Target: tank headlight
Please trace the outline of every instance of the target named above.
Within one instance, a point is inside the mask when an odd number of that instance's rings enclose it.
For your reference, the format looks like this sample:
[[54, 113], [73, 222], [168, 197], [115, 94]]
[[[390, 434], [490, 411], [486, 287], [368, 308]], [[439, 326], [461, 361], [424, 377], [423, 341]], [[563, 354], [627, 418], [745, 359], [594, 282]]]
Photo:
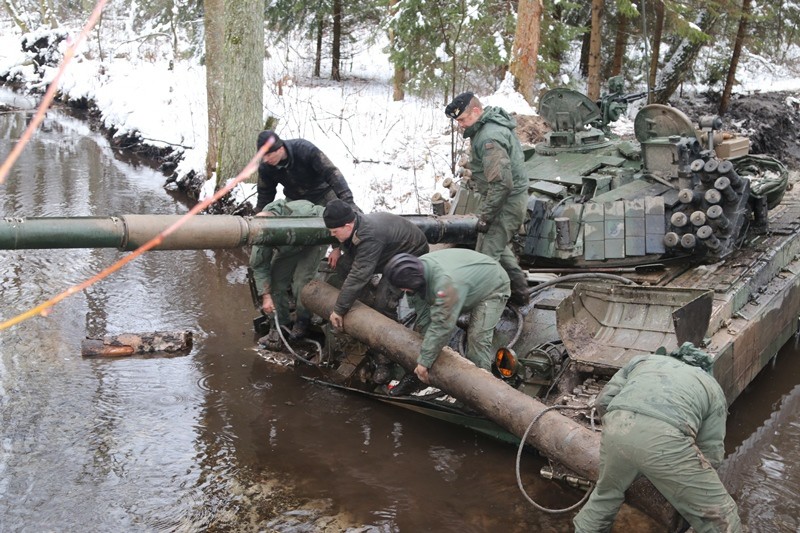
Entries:
[[495, 357], [494, 365], [493, 365], [499, 377], [506, 380], [514, 377], [517, 373], [518, 363], [516, 355], [512, 349], [503, 347], [497, 350]]

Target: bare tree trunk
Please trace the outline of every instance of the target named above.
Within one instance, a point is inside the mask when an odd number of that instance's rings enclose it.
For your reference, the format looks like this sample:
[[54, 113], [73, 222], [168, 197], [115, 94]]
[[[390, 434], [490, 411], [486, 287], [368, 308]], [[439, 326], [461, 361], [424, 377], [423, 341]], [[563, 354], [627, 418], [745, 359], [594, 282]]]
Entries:
[[540, 42], [540, 24], [543, 11], [542, 0], [519, 0], [517, 24], [512, 50], [512, 57], [510, 67], [511, 72], [515, 77], [515, 84], [517, 89], [530, 104], [534, 103], [536, 97], [535, 90], [535, 84], [538, 54]]
[[340, 71], [341, 49], [342, 4], [342, 0], [333, 0], [333, 31], [332, 54], [331, 79], [335, 81], [340, 81], [341, 79]]
[[[263, 116], [263, 93], [264, 77], [263, 73], [264, 45], [263, 2], [255, 0], [240, 0], [236, 2], [227, 2], [225, 6], [225, 32], [223, 61], [224, 91], [220, 133], [220, 163], [217, 183], [220, 184], [237, 175], [251, 159], [255, 150], [255, 141], [261, 128]], [[249, 181], [254, 182], [256, 177], [250, 176]]]
[[[582, 76], [586, 77], [588, 74], [589, 56], [591, 31], [586, 31], [582, 34], [581, 41], [582, 44], [581, 49], [581, 53], [579, 61], [579, 70]], [[586, 26], [591, 26], [591, 20]]]
[[[663, 0], [656, 0], [654, 4], [655, 16], [656, 14], [653, 35], [653, 42], [651, 56], [649, 75], [649, 86], [651, 89], [655, 88], [660, 52], [661, 43], [663, 35], [664, 13], [664, 7]], [[654, 93], [648, 93], [648, 103], [652, 103], [655, 97]]]
[[14, 22], [20, 29], [24, 33], [29, 33], [30, 29], [19, 13], [18, 6], [11, 0], [2, 0], [7, 12], [11, 17]]
[[622, 13], [618, 13], [617, 20], [617, 27], [615, 39], [614, 55], [608, 77], [616, 76], [621, 73], [621, 69], [628, 38], [628, 17]]
[[751, 9], [751, 0], [742, 0], [741, 16], [728, 72], [725, 86], [720, 103], [719, 110], [719, 114], [725, 114], [727, 110], [729, 103], [733, 85], [735, 81], [735, 75], [744, 41]]
[[224, 80], [222, 68], [223, 64], [224, 44], [224, 0], [204, 0], [205, 47], [205, 53], [208, 129], [208, 147], [205, 166], [206, 178], [210, 178], [218, 169], [219, 161], [219, 129], [221, 125], [221, 120]]
[[[656, 96], [656, 103], [666, 104], [684, 79], [685, 74], [692, 71], [693, 64], [701, 48], [705, 44], [705, 40], [692, 40], [686, 37], [676, 46], [667, 63], [661, 70], [658, 80], [660, 90]], [[718, 19], [718, 15], [712, 13], [707, 9], [698, 14], [696, 25], [703, 33], [708, 34]]]
[[[404, 89], [406, 70], [401, 64], [394, 64], [393, 89], [393, 101], [401, 101], [405, 98]], [[393, 29], [389, 28], [389, 42], [392, 49], [394, 48], [396, 41], [396, 37]], [[394, 16], [397, 11], [396, 5], [399, 0], [390, 0], [390, 16]]]
[[587, 90], [587, 96], [594, 101], [598, 100], [600, 95], [600, 71], [601, 63], [600, 59], [601, 41], [601, 28], [603, 9], [603, 0], [592, 0], [592, 10], [591, 28], [588, 65]]
[[324, 18], [323, 11], [320, 9], [317, 13], [317, 30], [316, 41], [315, 60], [313, 77], [321, 77], [321, 64], [322, 48], [324, 25]]

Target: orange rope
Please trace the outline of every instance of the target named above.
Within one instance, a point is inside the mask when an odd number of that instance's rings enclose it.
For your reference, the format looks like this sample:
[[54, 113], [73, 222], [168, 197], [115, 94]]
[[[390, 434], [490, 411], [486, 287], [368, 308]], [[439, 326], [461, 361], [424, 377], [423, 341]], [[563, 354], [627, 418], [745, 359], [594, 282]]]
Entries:
[[216, 201], [232, 190], [235, 186], [255, 172], [262, 157], [270, 148], [274, 142], [274, 137], [271, 137], [254, 156], [240, 173], [224, 187], [220, 189], [212, 196], [195, 205], [192, 209], [170, 226], [131, 253], [82, 283], [71, 287], [54, 297], [39, 305], [0, 324], [0, 331], [8, 328], [37, 315], [47, 316], [54, 305], [72, 295], [85, 289], [115, 272], [131, 261], [159, 244], [169, 235], [179, 228], [190, 218]]
[[55, 97], [59, 82], [68, 65], [73, 58], [78, 47], [87, 37], [99, 18], [108, 0], [99, 0], [78, 37], [66, 50], [64, 57], [55, 77], [50, 83], [42, 101], [39, 106], [35, 115], [8, 157], [0, 167], [0, 185], [4, 182], [11, 168], [21, 154], [24, 148], [31, 138], [34, 132], [39, 126], [43, 120], [47, 111]]

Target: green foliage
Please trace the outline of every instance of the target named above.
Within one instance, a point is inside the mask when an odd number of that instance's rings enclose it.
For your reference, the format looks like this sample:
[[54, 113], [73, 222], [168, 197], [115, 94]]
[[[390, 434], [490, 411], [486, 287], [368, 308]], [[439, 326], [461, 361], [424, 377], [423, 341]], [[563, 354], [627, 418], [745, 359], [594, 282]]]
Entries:
[[392, 7], [393, 11], [388, 27], [395, 37], [395, 41], [389, 52], [392, 63], [405, 69], [407, 90], [420, 94], [438, 94], [447, 97], [466, 89], [478, 91], [494, 88], [502, 79], [509, 61], [515, 26], [515, 15], [513, 11], [513, 2], [497, 0], [400, 0]]
[[575, 44], [588, 29], [586, 25], [590, 16], [590, 2], [582, 2], [551, 0], [544, 0], [544, 10], [541, 31], [540, 57], [537, 71], [540, 82], [547, 87], [553, 87], [563, 85], [559, 77], [563, 63], [567, 60], [568, 54]]

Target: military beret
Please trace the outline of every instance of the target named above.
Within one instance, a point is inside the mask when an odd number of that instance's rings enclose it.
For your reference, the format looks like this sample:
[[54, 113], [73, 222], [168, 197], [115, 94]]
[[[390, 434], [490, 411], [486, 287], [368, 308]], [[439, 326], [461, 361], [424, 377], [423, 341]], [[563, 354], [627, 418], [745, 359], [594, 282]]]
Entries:
[[473, 92], [464, 92], [455, 97], [452, 102], [448, 104], [445, 110], [445, 114], [452, 119], [457, 119], [465, 110], [474, 96]]

